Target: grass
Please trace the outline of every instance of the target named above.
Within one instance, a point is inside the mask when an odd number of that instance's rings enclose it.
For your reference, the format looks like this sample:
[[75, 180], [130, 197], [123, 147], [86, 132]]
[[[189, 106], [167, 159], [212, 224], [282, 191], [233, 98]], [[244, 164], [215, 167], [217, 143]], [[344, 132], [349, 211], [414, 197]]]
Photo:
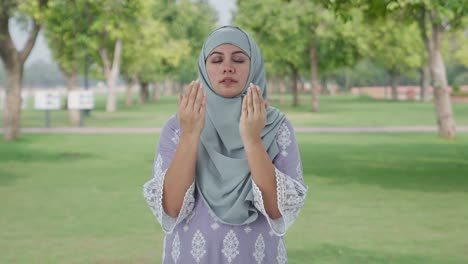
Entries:
[[[455, 141], [444, 141], [429, 133], [407, 134], [298, 134], [303, 163], [305, 180], [310, 187], [306, 203], [297, 221], [285, 236], [290, 263], [348, 263], [449, 264], [468, 263], [468, 226], [465, 221], [468, 217], [468, 136], [462, 133]], [[59, 135], [24, 135], [21, 140], [11, 143], [0, 142], [0, 229], [0, 263], [160, 263], [163, 233], [142, 198], [141, 186], [150, 176], [157, 135]]]
[[[278, 95], [272, 95], [274, 101], [270, 104], [285, 112], [295, 126], [384, 126], [427, 125], [436, 126], [434, 104], [430, 102], [414, 102], [379, 100], [351, 95], [339, 96], [321, 96], [321, 111], [316, 113], [310, 112], [310, 95], [301, 95], [301, 105], [297, 108], [291, 107], [291, 95], [286, 95], [283, 103], [279, 103]], [[89, 116], [85, 118], [84, 125], [90, 127], [161, 127], [165, 122], [177, 109], [177, 98], [173, 96], [163, 96], [159, 102], [151, 102], [145, 105], [137, 104], [127, 110], [124, 105], [124, 94], [119, 94], [118, 112], [112, 113], [105, 113], [105, 96], [99, 93], [96, 97], [96, 106]], [[32, 109], [32, 102], [29, 102], [29, 107], [22, 112], [22, 127], [44, 127], [45, 112]], [[458, 125], [468, 125], [468, 107], [466, 103], [454, 103], [453, 107], [455, 119]], [[67, 121], [68, 116], [65, 110], [51, 111], [51, 127], [58, 127], [68, 126]], [[0, 126], [4, 120], [0, 120]]]

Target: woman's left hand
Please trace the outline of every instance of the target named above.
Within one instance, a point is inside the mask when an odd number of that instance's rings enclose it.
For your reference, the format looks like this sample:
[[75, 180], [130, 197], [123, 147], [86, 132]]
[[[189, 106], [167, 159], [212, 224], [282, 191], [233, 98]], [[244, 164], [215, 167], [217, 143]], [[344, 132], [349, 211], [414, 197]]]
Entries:
[[266, 124], [266, 110], [268, 106], [263, 100], [261, 90], [257, 85], [250, 84], [246, 96], [244, 96], [242, 104], [242, 111], [240, 121], [240, 134], [244, 144], [248, 144], [257, 140], [261, 139], [260, 136], [262, 130]]

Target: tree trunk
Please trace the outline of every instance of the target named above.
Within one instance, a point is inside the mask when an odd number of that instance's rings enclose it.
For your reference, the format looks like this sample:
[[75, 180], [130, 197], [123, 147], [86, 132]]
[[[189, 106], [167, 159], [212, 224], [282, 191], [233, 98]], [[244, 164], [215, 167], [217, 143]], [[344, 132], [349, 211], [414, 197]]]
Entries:
[[279, 103], [282, 104], [285, 102], [285, 95], [286, 91], [285, 80], [281, 80], [279, 77], [278, 81], [279, 95]]
[[293, 93], [293, 98], [292, 105], [293, 107], [297, 107], [299, 105], [298, 100], [298, 88], [297, 84], [298, 76], [298, 70], [292, 65], [290, 65], [292, 73], [291, 76], [290, 84], [292, 93]]
[[106, 107], [106, 112], [115, 112], [117, 107], [117, 100], [115, 88], [120, 69], [120, 62], [122, 50], [122, 40], [118, 39], [115, 44], [113, 61], [111, 66], [110, 61], [107, 55], [107, 50], [103, 47], [98, 50], [103, 61], [107, 84], [108, 92]]
[[430, 68], [427, 62], [425, 62], [424, 65], [421, 66], [420, 70], [421, 74], [420, 87], [420, 100], [423, 101], [429, 101], [430, 97], [430, 82], [431, 78], [430, 73]]
[[148, 85], [150, 85], [146, 82], [141, 82], [140, 85], [140, 92], [139, 103], [141, 104], [145, 104], [148, 100], [149, 96], [149, 92]]
[[137, 81], [137, 77], [135, 73], [133, 76], [129, 77], [127, 75], [126, 82], [126, 93], [125, 106], [128, 108], [132, 107], [133, 103], [133, 87], [136, 85]]
[[319, 99], [320, 90], [319, 89], [317, 69], [318, 69], [318, 63], [316, 55], [316, 52], [315, 39], [312, 39], [310, 43], [309, 50], [310, 65], [311, 83], [312, 104], [311, 109], [314, 112], [318, 112], [320, 108]]
[[345, 78], [344, 87], [345, 91], [349, 93], [350, 92], [351, 80], [351, 72], [349, 68], [346, 68], [345, 71]]
[[160, 86], [158, 82], [153, 82], [152, 87], [153, 85], [153, 101], [158, 102], [160, 99], [161, 95], [161, 91]]
[[[69, 73], [65, 73], [66, 78], [66, 82], [67, 92], [73, 91], [78, 89], [77, 84], [77, 71], [73, 71]], [[73, 127], [78, 127], [80, 124], [80, 110], [78, 109], [68, 109], [69, 125]]]
[[20, 132], [20, 126], [21, 106], [22, 100], [21, 95], [22, 67], [22, 65], [10, 65], [5, 67], [7, 75], [6, 78], [6, 103], [4, 111], [4, 136], [5, 140], [10, 141], [19, 138]]
[[426, 22], [427, 24], [427, 10], [423, 7], [422, 7], [419, 14], [418, 19], [418, 24], [421, 36], [426, 48], [426, 50], [422, 52], [424, 54], [422, 55], [423, 61], [420, 70], [421, 74], [420, 87], [420, 101], [428, 101], [430, 98], [429, 94], [431, 75], [430, 77], [431, 72], [430, 67], [430, 56], [432, 48], [432, 44], [428, 36]]
[[443, 28], [435, 22], [434, 13], [432, 17], [432, 37], [431, 39], [433, 48], [430, 56], [431, 60], [430, 64], [432, 80], [434, 89], [434, 101], [436, 110], [439, 135], [444, 138], [451, 139], [455, 138], [456, 132], [456, 125], [453, 116], [452, 106], [449, 92], [447, 88], [446, 69], [441, 53], [441, 49], [443, 34]]
[[21, 87], [23, 70], [23, 66], [33, 47], [37, 38], [38, 33], [40, 29], [40, 25], [33, 21], [32, 29], [27, 39], [23, 49], [21, 51], [17, 51], [10, 34], [8, 24], [11, 13], [12, 15], [13, 2], [7, 0], [6, 4], [2, 2], [2, 9], [0, 9], [0, 56], [5, 67], [6, 75], [6, 85], [5, 89], [6, 99], [6, 103], [3, 116], [4, 120], [3, 124], [4, 128], [4, 140], [9, 141], [19, 138], [20, 134], [21, 100]]
[[392, 96], [392, 100], [397, 101], [398, 99], [398, 89], [400, 78], [400, 74], [396, 71], [389, 71], [390, 77], [391, 86]]

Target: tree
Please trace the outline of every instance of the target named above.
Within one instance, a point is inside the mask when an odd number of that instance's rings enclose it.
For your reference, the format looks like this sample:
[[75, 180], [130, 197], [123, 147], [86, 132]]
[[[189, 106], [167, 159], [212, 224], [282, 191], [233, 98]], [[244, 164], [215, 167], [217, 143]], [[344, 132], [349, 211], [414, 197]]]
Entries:
[[[353, 65], [357, 60], [360, 54], [357, 36], [352, 29], [353, 25], [337, 20], [333, 13], [325, 9], [319, 1], [311, 1], [293, 0], [289, 1], [279, 0], [270, 0], [266, 1], [238, 1], [238, 12], [235, 18], [237, 22], [255, 35], [265, 57], [266, 64], [271, 72], [278, 73], [285, 73], [285, 67], [287, 67], [292, 80], [296, 80], [298, 75], [306, 71], [305, 75], [310, 75], [312, 95], [311, 110], [318, 111], [320, 107], [319, 102], [319, 74], [325, 75], [339, 68]], [[292, 105], [297, 105], [297, 87], [293, 86], [294, 100]], [[293, 81], [293, 85], [297, 82]]]
[[392, 99], [397, 101], [397, 90], [401, 75], [405, 72], [411, 72], [421, 65], [422, 61], [420, 49], [424, 49], [421, 39], [419, 37], [417, 25], [413, 24], [405, 25], [396, 19], [388, 18], [375, 23], [370, 26], [370, 37], [368, 40], [369, 47], [368, 52], [369, 57], [379, 65], [380, 65], [386, 70], [390, 77], [390, 81], [392, 90]]
[[[90, 8], [88, 2], [84, 0], [69, 1], [51, 0], [49, 3], [49, 13], [46, 20], [45, 35], [52, 52], [53, 57], [66, 77], [66, 83], [67, 91], [72, 91], [77, 89], [77, 81], [78, 75], [85, 61], [89, 43], [88, 29], [89, 19], [88, 9]], [[80, 121], [80, 110], [76, 109], [68, 109], [70, 126], [78, 126]]]
[[115, 87], [120, 71], [121, 58], [124, 42], [126, 41], [127, 33], [133, 30], [134, 27], [138, 26], [138, 18], [143, 10], [144, 5], [142, 0], [123, 0], [121, 1], [107, 0], [100, 1], [96, 0], [89, 0], [89, 13], [90, 21], [89, 30], [90, 44], [91, 50], [98, 52], [93, 54], [98, 66], [105, 77], [108, 90], [108, 94], [106, 108], [106, 112], [115, 112], [117, 107], [117, 100]]
[[[21, 98], [21, 91], [23, 71], [24, 64], [30, 53], [34, 45], [41, 27], [41, 22], [43, 19], [44, 13], [47, 7], [47, 0], [35, 0], [25, 1], [5, 0], [0, 3], [0, 56], [3, 62], [6, 72], [6, 105], [4, 113], [4, 139], [10, 141], [18, 138], [20, 134]], [[18, 51], [13, 42], [10, 34], [8, 25], [10, 20], [15, 15], [26, 17], [26, 21], [30, 21], [31, 29], [24, 47]]]
[[346, 15], [349, 6], [362, 8], [370, 20], [391, 14], [399, 14], [404, 19], [410, 23], [425, 19], [419, 23], [421, 34], [425, 34], [427, 37], [424, 41], [429, 58], [432, 83], [434, 90], [434, 97], [439, 135], [444, 138], [451, 139], [455, 137], [456, 133], [456, 128], [449, 91], [448, 92], [446, 70], [442, 55], [442, 45], [444, 37], [444, 33], [450, 30], [456, 30], [463, 27], [465, 17], [468, 13], [468, 5], [462, 0], [391, 0], [387, 1], [363, 0], [348, 1], [342, 0], [329, 0], [325, 2], [339, 14]]

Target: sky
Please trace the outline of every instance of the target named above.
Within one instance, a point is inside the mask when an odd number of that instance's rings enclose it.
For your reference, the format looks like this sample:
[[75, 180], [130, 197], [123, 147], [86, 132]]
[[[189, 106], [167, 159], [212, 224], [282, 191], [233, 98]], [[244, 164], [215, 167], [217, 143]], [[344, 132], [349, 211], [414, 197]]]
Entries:
[[[37, 39], [34, 47], [31, 53], [26, 62], [26, 64], [30, 64], [39, 61], [43, 61], [48, 63], [52, 62], [51, 52], [44, 37], [42, 33], [40, 33]], [[212, 4], [218, 12], [219, 22], [218, 20], [218, 25], [225, 25], [230, 23], [231, 19], [231, 13], [235, 8], [235, 0], [209, 0], [210, 4]], [[10, 30], [14, 42], [17, 48], [23, 47], [26, 40], [27, 34], [19, 29], [19, 27], [10, 21]]]

